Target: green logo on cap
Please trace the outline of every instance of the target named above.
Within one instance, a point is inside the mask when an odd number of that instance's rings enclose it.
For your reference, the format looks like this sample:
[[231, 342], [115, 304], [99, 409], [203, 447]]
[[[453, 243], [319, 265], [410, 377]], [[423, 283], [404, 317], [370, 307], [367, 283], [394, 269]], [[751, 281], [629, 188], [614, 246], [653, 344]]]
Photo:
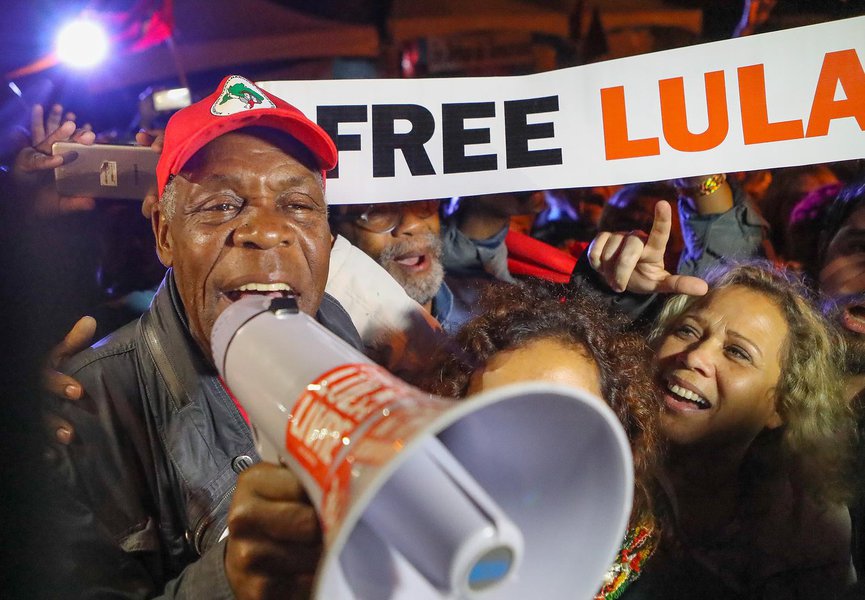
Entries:
[[219, 103], [221, 105], [233, 98], [243, 101], [247, 108], [252, 108], [257, 104], [264, 102], [264, 97], [253, 89], [243, 83], [237, 83], [230, 86], [223, 95]]
[[247, 79], [239, 76], [230, 76], [224, 84], [220, 94], [211, 106], [211, 114], [218, 116], [226, 116], [251, 110], [275, 108], [275, 104], [257, 87]]

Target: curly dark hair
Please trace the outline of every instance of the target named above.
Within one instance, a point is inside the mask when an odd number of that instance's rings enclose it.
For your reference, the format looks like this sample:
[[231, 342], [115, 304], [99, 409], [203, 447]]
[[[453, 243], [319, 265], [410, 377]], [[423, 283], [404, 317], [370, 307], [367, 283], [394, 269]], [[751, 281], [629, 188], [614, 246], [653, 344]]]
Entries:
[[482, 313], [464, 326], [451, 344], [433, 362], [433, 370], [421, 386], [440, 395], [462, 398], [466, 395], [472, 374], [481, 369], [497, 353], [522, 347], [531, 342], [542, 339], [553, 339], [583, 350], [597, 364], [603, 397], [619, 418], [630, 441], [634, 458], [636, 486], [632, 522], [654, 523], [651, 507], [655, 492], [654, 471], [660, 452], [659, 418], [661, 402], [651, 375], [651, 355], [643, 337], [629, 330], [627, 319], [606, 309], [593, 290], [573, 284], [564, 286], [538, 280], [531, 280], [516, 284], [497, 284], [489, 287], [480, 300]]

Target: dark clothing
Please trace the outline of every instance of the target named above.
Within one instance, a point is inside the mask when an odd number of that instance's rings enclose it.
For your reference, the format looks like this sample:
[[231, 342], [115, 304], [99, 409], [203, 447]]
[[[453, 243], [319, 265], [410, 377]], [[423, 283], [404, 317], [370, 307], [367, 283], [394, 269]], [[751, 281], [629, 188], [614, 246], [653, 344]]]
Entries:
[[433, 316], [441, 325], [443, 330], [450, 335], [455, 335], [462, 327], [466, 323], [474, 317], [480, 314], [480, 308], [479, 300], [483, 291], [498, 280], [486, 274], [480, 274], [476, 276], [464, 275], [453, 275], [447, 274], [444, 279], [438, 291], [433, 299], [431, 312]]
[[[432, 301], [431, 313], [436, 320], [442, 325], [442, 329], [449, 334], [455, 334], [467, 319], [464, 315], [456, 315], [457, 309], [455, 309], [453, 293], [444, 280], [441, 285]], [[451, 317], [453, 312], [454, 318]]]
[[[58, 409], [75, 427], [76, 443], [59, 449], [57, 513], [62, 541], [70, 551], [63, 566], [70, 576], [69, 597], [147, 598], [155, 596], [201, 598], [232, 598], [223, 567], [224, 542], [217, 541], [223, 533], [238, 471], [259, 459], [247, 424], [221, 384], [217, 372], [201, 352], [189, 332], [182, 303], [170, 270], [149, 308], [141, 317], [71, 359], [63, 369], [82, 383], [87, 396], [76, 403], [64, 402]], [[326, 295], [316, 319], [358, 349], [362, 345], [348, 315], [336, 301]]]
[[492, 278], [510, 282], [514, 282], [507, 268], [507, 248], [505, 242], [508, 231], [506, 226], [487, 239], [479, 240], [472, 239], [462, 233], [453, 219], [443, 222], [442, 231], [443, 249], [442, 264], [449, 275], [468, 276], [475, 276], [486, 273]]
[[629, 586], [620, 597], [620, 600], [747, 600], [747, 596], [734, 592], [696, 561], [687, 556], [671, 559], [658, 555], [648, 560], [640, 577]]
[[731, 186], [734, 202], [732, 207], [724, 213], [701, 215], [694, 208], [688, 199], [680, 198], [678, 206], [685, 247], [680, 258], [677, 273], [683, 275], [705, 276], [715, 266], [726, 262], [766, 256], [764, 242], [768, 237], [768, 225], [745, 192], [736, 186]]
[[504, 228], [486, 240], [472, 240], [462, 233], [452, 219], [444, 223], [442, 232], [443, 246], [442, 264], [446, 274], [445, 278], [433, 299], [431, 312], [446, 333], [453, 335], [468, 321], [479, 314], [480, 307], [478, 301], [483, 290], [495, 281], [514, 282], [507, 268], [507, 250], [505, 240], [508, 230]]
[[[855, 458], [855, 495], [849, 506], [852, 523], [852, 539], [851, 550], [855, 568], [860, 581], [865, 582], [865, 411], [861, 410], [865, 401], [861, 393], [852, 400], [852, 405], [857, 408], [857, 442]], [[861, 598], [865, 598], [864, 590]], [[865, 584], [861, 589], [865, 590]]]
[[572, 273], [569, 287], [577, 293], [584, 293], [586, 287], [597, 292], [600, 300], [611, 309], [626, 315], [633, 322], [635, 327], [644, 329], [651, 325], [663, 306], [666, 296], [661, 294], [640, 294], [628, 292], [617, 293], [612, 291], [599, 273], [592, 268], [589, 262], [588, 249], [580, 255]]

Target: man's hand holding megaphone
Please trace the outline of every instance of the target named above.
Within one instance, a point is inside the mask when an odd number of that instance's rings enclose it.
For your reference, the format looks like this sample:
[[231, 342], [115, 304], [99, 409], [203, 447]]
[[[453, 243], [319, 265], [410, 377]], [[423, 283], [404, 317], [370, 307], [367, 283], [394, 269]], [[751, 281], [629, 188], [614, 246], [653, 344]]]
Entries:
[[287, 468], [263, 461], [243, 471], [238, 478], [237, 485], [228, 515], [229, 536], [226, 543], [225, 558], [225, 572], [235, 597], [241, 600], [275, 598], [283, 599], [308, 598], [311, 592], [315, 573], [323, 549], [318, 518], [298, 479]]

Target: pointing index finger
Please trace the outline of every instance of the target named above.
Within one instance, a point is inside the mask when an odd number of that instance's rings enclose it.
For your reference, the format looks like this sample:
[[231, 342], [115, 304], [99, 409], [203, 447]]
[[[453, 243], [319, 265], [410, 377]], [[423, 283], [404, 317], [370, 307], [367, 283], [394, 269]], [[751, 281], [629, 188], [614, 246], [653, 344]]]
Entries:
[[667, 201], [661, 200], [655, 206], [653, 225], [644, 249], [643, 257], [652, 261], [663, 260], [663, 258], [670, 235], [672, 226], [672, 209], [670, 205]]

